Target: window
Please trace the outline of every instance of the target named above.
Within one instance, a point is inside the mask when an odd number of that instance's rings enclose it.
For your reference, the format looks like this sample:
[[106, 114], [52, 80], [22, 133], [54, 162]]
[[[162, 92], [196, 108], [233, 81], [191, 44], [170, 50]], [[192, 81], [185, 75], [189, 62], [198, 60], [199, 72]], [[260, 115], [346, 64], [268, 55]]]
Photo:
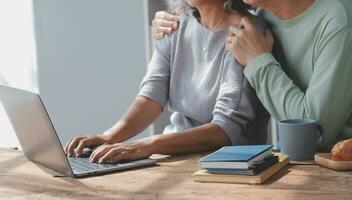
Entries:
[[[4, 84], [23, 89], [37, 92], [36, 65], [36, 57], [33, 20], [32, 0], [0, 0], [0, 84]], [[18, 143], [14, 133], [0, 105], [0, 147], [9, 146], [18, 146]]]

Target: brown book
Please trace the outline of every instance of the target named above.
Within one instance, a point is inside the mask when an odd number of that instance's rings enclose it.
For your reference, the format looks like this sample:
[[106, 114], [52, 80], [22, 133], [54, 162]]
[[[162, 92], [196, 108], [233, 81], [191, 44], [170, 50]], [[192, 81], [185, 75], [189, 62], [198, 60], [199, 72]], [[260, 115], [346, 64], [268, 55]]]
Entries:
[[258, 174], [253, 176], [243, 175], [220, 174], [213, 174], [209, 173], [205, 170], [200, 170], [195, 173], [194, 176], [196, 182], [206, 182], [211, 183], [209, 182], [224, 183], [234, 183], [255, 184], [259, 184], [263, 183], [272, 176], [289, 163], [289, 156], [279, 153], [275, 153], [275, 155], [279, 156], [279, 162]]

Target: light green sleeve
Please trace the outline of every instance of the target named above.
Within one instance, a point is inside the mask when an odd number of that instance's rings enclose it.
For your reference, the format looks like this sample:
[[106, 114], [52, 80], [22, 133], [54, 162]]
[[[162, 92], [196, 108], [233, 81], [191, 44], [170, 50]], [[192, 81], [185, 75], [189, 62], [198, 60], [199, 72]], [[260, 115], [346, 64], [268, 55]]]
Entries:
[[325, 147], [333, 141], [346, 122], [352, 111], [352, 33], [350, 28], [345, 28], [337, 30], [326, 36], [317, 49], [317, 53], [314, 66], [314, 70], [307, 90], [303, 91], [298, 87], [292, 81], [281, 68], [280, 64], [276, 60], [272, 54], [266, 53], [261, 55], [248, 64], [244, 72], [246, 77], [254, 88], [263, 104], [273, 117], [278, 120], [293, 118], [311, 118], [317, 120], [323, 128], [323, 139], [319, 147]]

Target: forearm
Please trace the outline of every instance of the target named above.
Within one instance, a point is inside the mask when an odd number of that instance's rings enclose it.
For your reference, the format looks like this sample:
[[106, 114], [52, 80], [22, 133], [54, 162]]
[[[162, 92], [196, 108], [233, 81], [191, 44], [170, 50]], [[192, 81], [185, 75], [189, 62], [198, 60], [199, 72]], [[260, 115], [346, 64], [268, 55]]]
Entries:
[[244, 72], [248, 80], [256, 92], [261, 101], [273, 118], [278, 119], [276, 120], [291, 118], [300, 118], [311, 117], [308, 109], [304, 105], [305, 94], [300, 90], [286, 74], [281, 68], [278, 62], [274, 59], [272, 55], [268, 54], [263, 54], [250, 63], [246, 68]]
[[255, 65], [249, 66], [245, 71], [246, 76], [257, 93], [258, 96], [271, 115], [278, 120], [292, 118], [311, 118], [317, 120], [319, 124], [323, 126], [323, 139], [319, 147], [324, 147], [334, 140], [339, 131], [348, 118], [351, 112], [351, 106], [352, 94], [347, 92], [352, 82], [350, 78], [351, 69], [341, 64], [339, 60], [329, 65], [325, 65], [322, 61], [317, 62], [317, 66], [313, 74], [308, 88], [303, 92], [285, 73], [277, 62], [270, 62], [270, 58], [266, 56], [266, 59], [261, 61], [262, 65]]
[[137, 97], [126, 113], [124, 115], [114, 126], [107, 130], [104, 134], [109, 136], [109, 142], [115, 143], [122, 142], [136, 135], [141, 132], [146, 128], [159, 116], [162, 111], [162, 107], [157, 103], [149, 98], [143, 97]]
[[214, 150], [227, 145], [231, 145], [231, 141], [222, 129], [215, 124], [209, 123], [204, 125], [181, 132], [168, 134], [159, 135], [154, 137], [153, 148], [153, 153], [160, 154], [173, 155], [186, 153], [207, 151], [210, 150]]

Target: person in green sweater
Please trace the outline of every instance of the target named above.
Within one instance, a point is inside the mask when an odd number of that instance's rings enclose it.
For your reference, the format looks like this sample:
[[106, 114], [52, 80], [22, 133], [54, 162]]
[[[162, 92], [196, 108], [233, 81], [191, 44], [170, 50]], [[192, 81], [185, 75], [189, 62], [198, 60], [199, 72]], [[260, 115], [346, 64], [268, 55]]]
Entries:
[[[242, 18], [242, 26], [232, 26], [226, 41], [227, 48], [241, 64], [245, 66], [244, 73], [251, 85], [256, 91], [259, 98], [273, 118], [277, 120], [299, 118], [309, 118], [317, 120], [323, 128], [323, 138], [317, 147], [321, 150], [330, 148], [338, 141], [352, 137], [352, 0], [242, 0], [246, 3], [258, 7], [257, 14], [266, 20], [272, 32], [267, 31], [265, 35], [257, 32], [250, 20], [246, 18]], [[157, 39], [177, 28], [177, 23], [171, 14], [164, 12], [158, 12], [154, 21], [154, 34]]]

